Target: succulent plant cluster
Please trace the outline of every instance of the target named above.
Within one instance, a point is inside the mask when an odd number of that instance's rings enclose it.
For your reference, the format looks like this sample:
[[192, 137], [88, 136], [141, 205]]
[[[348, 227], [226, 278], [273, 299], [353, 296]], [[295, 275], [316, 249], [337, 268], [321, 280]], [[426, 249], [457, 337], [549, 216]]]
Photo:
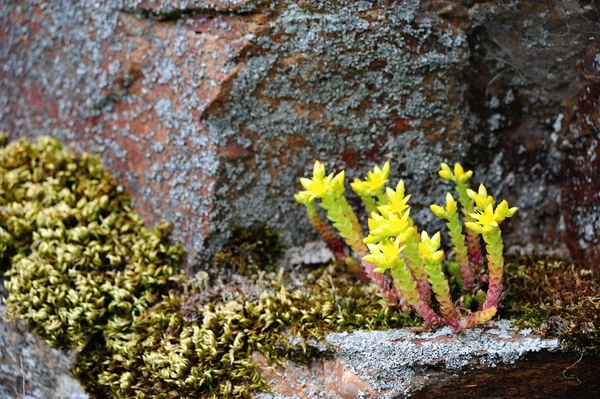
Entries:
[[[430, 236], [426, 231], [419, 231], [410, 215], [409, 199], [411, 195], [406, 195], [403, 181], [398, 182], [396, 188], [386, 187], [389, 177], [390, 165], [376, 166], [363, 180], [357, 179], [351, 184], [352, 189], [361, 199], [369, 213], [368, 225], [369, 233], [366, 238], [356, 215], [345, 197], [344, 173], [326, 175], [324, 164], [317, 161], [314, 166], [312, 178], [301, 178], [301, 184], [306, 189], [296, 194], [295, 199], [306, 207], [309, 219], [325, 240], [342, 263], [351, 264], [352, 255], [340, 248], [340, 240], [332, 238], [319, 214], [314, 199], [320, 199], [319, 204], [341, 237], [361, 261], [363, 271], [378, 287], [383, 298], [405, 311], [407, 303], [424, 319], [425, 326], [432, 327], [447, 325], [456, 331], [470, 328], [488, 321], [496, 314], [502, 290], [504, 260], [503, 255], [503, 246], [499, 224], [516, 213], [517, 208], [510, 208], [505, 200], [496, 205], [495, 199], [487, 193], [486, 187], [481, 184], [477, 193], [467, 185], [474, 172], [465, 170], [457, 163], [452, 171], [447, 164], [441, 164], [440, 177], [455, 184], [459, 199], [458, 204], [451, 194], [447, 194], [445, 207], [432, 204], [431, 209], [434, 214], [446, 220], [464, 290], [469, 294], [487, 284], [487, 295], [478, 290], [477, 296], [481, 301], [479, 309], [472, 313], [466, 309], [459, 309], [451, 296], [449, 283], [444, 271], [444, 252], [441, 248], [441, 236], [439, 232]], [[482, 272], [482, 259], [479, 234], [486, 243], [488, 276]], [[431, 305], [431, 294], [432, 290], [438, 302], [441, 315], [436, 314]], [[464, 235], [459, 213], [459, 205], [468, 233], [468, 237]], [[391, 284], [385, 276], [388, 270]]]

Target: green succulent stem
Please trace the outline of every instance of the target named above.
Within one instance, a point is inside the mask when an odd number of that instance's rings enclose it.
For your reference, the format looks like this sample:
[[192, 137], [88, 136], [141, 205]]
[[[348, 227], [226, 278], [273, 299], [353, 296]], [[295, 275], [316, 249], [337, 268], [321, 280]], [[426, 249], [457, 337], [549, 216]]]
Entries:
[[412, 306], [415, 310], [424, 320], [425, 326], [430, 327], [440, 326], [445, 324], [443, 319], [436, 314], [427, 302], [425, 302], [420, 293], [417, 286], [417, 282], [413, 279], [413, 275], [402, 258], [399, 258], [397, 262], [393, 265], [390, 270], [394, 285], [402, 294], [407, 303]]
[[418, 248], [419, 240], [419, 236], [415, 228], [415, 233], [408, 235], [403, 243], [405, 247], [403, 252], [409, 268], [416, 282], [422, 300], [427, 304], [431, 304], [431, 288], [427, 280], [427, 275], [424, 269], [422, 260]]
[[[323, 197], [320, 205], [327, 213], [327, 217], [338, 231], [340, 235], [350, 247], [361, 259], [369, 253], [367, 248], [363, 241], [364, 237], [362, 232], [362, 228], [354, 212], [343, 195], [338, 195], [330, 194]], [[375, 283], [379, 289], [382, 297], [392, 306], [397, 306], [399, 301], [399, 296], [390, 286], [386, 280], [384, 275], [376, 273], [374, 265], [363, 261], [362, 266], [369, 279]]]
[[428, 281], [431, 285], [431, 287], [435, 294], [436, 298], [440, 305], [440, 311], [445, 321], [451, 328], [456, 329], [459, 327], [460, 314], [455, 307], [450, 294], [449, 285], [443, 270], [441, 262], [436, 262], [432, 259], [430, 260], [425, 260], [425, 265], [424, 269], [429, 277]]
[[370, 196], [360, 196], [360, 198], [364, 205], [367, 212], [369, 213], [377, 211], [377, 202], [374, 197]]
[[461, 205], [464, 216], [465, 214], [466, 221], [472, 221], [469, 215], [474, 212], [475, 208], [475, 202], [468, 196], [467, 191], [469, 187], [468, 183], [456, 181], [455, 189], [459, 196], [459, 202]]
[[470, 329], [476, 327], [476, 326], [485, 324], [495, 316], [497, 312], [497, 307], [488, 307], [490, 308], [480, 310], [468, 316], [461, 318], [459, 328], [461, 330]]
[[308, 218], [311, 224], [319, 234], [321, 238], [332, 252], [340, 264], [345, 264], [351, 272], [355, 274], [360, 280], [367, 281], [369, 280], [364, 270], [356, 259], [352, 256], [347, 254], [344, 248], [344, 243], [327, 225], [322, 219], [314, 202], [312, 201], [305, 204]]
[[503, 249], [504, 247], [500, 228], [496, 227], [492, 227], [488, 231], [484, 231], [482, 235], [486, 244], [488, 267], [489, 285], [485, 302], [482, 309], [497, 308], [499, 304], [502, 290], [504, 267]]
[[[468, 259], [470, 263], [470, 268], [472, 275], [473, 273], [479, 278], [481, 277], [482, 261], [482, 256], [481, 245], [479, 235], [467, 229]], [[461, 182], [457, 181], [456, 184], [455, 189], [459, 196], [459, 203], [461, 204], [463, 216], [465, 222], [472, 222], [473, 218], [469, 215], [475, 211], [476, 207], [475, 202], [468, 196], [467, 191], [469, 188], [468, 182]], [[466, 291], [471, 292], [471, 289]], [[462, 272], [462, 266], [461, 268], [461, 274]]]
[[474, 279], [473, 270], [469, 261], [468, 250], [465, 244], [465, 237], [462, 226], [460, 222], [458, 212], [453, 212], [455, 213], [447, 215], [447, 219], [448, 223], [446, 223], [453, 246], [456, 259], [460, 266], [460, 273], [463, 285], [463, 289], [467, 292], [472, 292], [474, 288]]
[[356, 215], [343, 195], [328, 194], [323, 197], [320, 205], [327, 213], [327, 217], [332, 223], [341, 236], [354, 252], [359, 253], [363, 253], [367, 250], [365, 244], [363, 243], [364, 237], [361, 226]]

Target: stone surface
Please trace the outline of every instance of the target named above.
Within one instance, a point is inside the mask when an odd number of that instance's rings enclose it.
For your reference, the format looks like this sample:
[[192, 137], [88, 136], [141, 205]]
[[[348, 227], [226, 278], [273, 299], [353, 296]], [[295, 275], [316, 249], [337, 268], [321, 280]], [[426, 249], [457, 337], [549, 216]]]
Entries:
[[430, 333], [420, 333], [406, 329], [381, 332], [360, 332], [328, 335], [327, 341], [333, 345], [333, 355], [311, 362], [308, 368], [289, 362], [287, 369], [265, 370], [263, 374], [273, 387], [274, 394], [256, 394], [257, 399], [312, 398], [346, 399], [355, 398], [400, 398], [408, 396], [419, 398], [443, 397], [448, 398], [470, 397], [511, 398], [523, 397], [532, 398], [596, 397], [600, 391], [598, 370], [600, 356], [559, 352], [557, 340], [542, 339], [525, 330], [518, 332], [510, 328], [508, 321], [501, 321], [484, 328], [480, 328], [456, 335], [445, 329]]
[[80, 384], [74, 379], [70, 371], [71, 359], [64, 354], [49, 347], [37, 337], [27, 332], [27, 327], [22, 323], [11, 323], [4, 318], [4, 306], [0, 304], [0, 399], [84, 399], [88, 398]]
[[433, 219], [424, 205], [441, 200], [445, 187], [436, 185], [435, 172], [439, 161], [461, 161], [476, 170], [476, 181], [486, 181], [496, 194], [521, 207], [519, 217], [508, 224], [507, 244], [515, 249], [552, 251], [589, 260], [598, 258], [600, 229], [600, 191], [595, 174], [599, 167], [598, 104], [600, 67], [597, 5], [589, 0], [510, 1], [390, 0], [371, 1], [269, 0], [117, 0], [65, 1], [20, 0], [0, 3], [0, 127], [15, 137], [51, 134], [73, 143], [77, 148], [101, 153], [105, 163], [125, 185], [149, 223], [164, 218], [175, 225], [175, 237], [183, 241], [193, 267], [209, 257], [227, 236], [227, 226], [265, 221], [285, 233], [287, 244], [298, 244], [315, 237], [292, 195], [298, 187], [298, 177], [307, 173], [314, 158], [326, 159], [328, 167], [346, 168], [351, 179], [376, 162], [393, 161], [393, 178], [404, 178], [412, 194], [418, 221], [430, 225]]

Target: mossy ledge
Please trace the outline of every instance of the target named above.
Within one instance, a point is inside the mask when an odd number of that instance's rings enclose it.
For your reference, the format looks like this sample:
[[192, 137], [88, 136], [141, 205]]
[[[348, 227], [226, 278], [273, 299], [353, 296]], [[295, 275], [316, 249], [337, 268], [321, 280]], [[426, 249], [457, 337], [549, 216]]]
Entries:
[[[178, 273], [183, 257], [182, 249], [168, 242], [169, 227], [163, 222], [149, 232], [145, 229], [139, 216], [131, 210], [128, 197], [95, 157], [66, 149], [55, 139], [43, 136], [35, 145], [19, 139], [0, 151], [0, 259], [5, 276], [7, 315], [12, 318], [25, 320], [30, 328], [54, 348], [78, 351], [73, 371], [93, 398], [126, 398], [249, 397], [254, 389], [269, 389], [250, 357], [257, 350], [272, 362], [280, 362], [284, 354], [311, 351], [308, 338], [322, 338], [326, 332], [359, 329], [381, 329], [417, 324], [415, 316], [398, 314], [379, 301], [373, 288], [357, 281], [333, 264], [316, 270], [306, 277], [307, 289], [291, 288], [285, 274], [258, 270], [273, 264], [282, 249], [275, 234], [262, 227], [249, 233], [240, 231], [212, 265], [220, 272], [201, 275], [190, 281]], [[292, 336], [304, 337], [299, 345], [293, 343]]]
[[[337, 264], [325, 265], [302, 275], [275, 269], [275, 262], [282, 249], [275, 234], [263, 226], [249, 232], [238, 229], [230, 244], [204, 272], [191, 279], [178, 273], [183, 259], [182, 249], [168, 242], [169, 227], [163, 222], [150, 231], [144, 228], [139, 216], [132, 211], [128, 197], [94, 156], [72, 152], [53, 139], [44, 136], [36, 145], [19, 140], [0, 150], [0, 267], [6, 271], [7, 314], [14, 319], [24, 319], [31, 329], [55, 348], [77, 350], [74, 372], [93, 398], [247, 398], [256, 390], [269, 389], [251, 355], [258, 351], [273, 364], [291, 356], [296, 361], [323, 354], [317, 343], [329, 332], [393, 328], [420, 324], [418, 317], [399, 313], [378, 299], [375, 288], [358, 281]], [[596, 350], [600, 347], [598, 311], [600, 291], [598, 271], [528, 258], [515, 258], [507, 267], [507, 291], [502, 314], [513, 318], [518, 326], [538, 328], [550, 336], [560, 336], [566, 347]]]

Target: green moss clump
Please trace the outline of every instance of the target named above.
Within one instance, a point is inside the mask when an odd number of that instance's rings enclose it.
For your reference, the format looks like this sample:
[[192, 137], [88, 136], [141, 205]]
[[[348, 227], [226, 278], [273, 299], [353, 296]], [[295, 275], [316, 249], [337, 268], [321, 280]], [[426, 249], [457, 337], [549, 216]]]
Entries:
[[108, 345], [132, 324], [134, 319], [160, 300], [174, 282], [183, 253], [181, 249], [167, 244], [169, 228], [162, 222], [151, 233], [144, 228], [140, 218], [129, 208], [129, 199], [102, 166], [97, 158], [64, 149], [57, 140], [43, 136], [35, 146], [22, 140], [14, 142], [0, 152], [0, 222], [2, 257], [4, 263], [9, 259], [12, 266], [6, 274], [5, 286], [9, 293], [6, 301], [8, 317], [24, 319], [31, 329], [54, 347], [59, 349], [84, 348], [90, 340], [101, 334]]
[[214, 275], [226, 275], [233, 272], [234, 273], [246, 274], [259, 270], [274, 271], [277, 260], [281, 257], [285, 249], [280, 240], [280, 234], [274, 231], [264, 224], [258, 224], [249, 228], [245, 228], [238, 226], [232, 228], [231, 237], [224, 246], [223, 250], [216, 254], [214, 264], [212, 270]]
[[566, 265], [556, 259], [546, 258], [521, 257], [510, 261], [507, 265], [506, 292], [501, 314], [512, 319], [518, 328], [532, 328], [538, 330], [546, 337], [559, 337], [562, 346], [567, 349], [571, 349], [596, 351], [600, 350], [600, 271], [574, 264]]
[[[254, 390], [268, 390], [268, 386], [260, 374], [260, 367], [251, 359], [254, 352], [260, 353], [271, 363], [283, 364], [284, 359], [292, 357], [295, 361], [306, 362], [307, 353], [314, 355], [320, 352], [311, 345], [311, 338], [322, 339], [327, 332], [361, 329], [384, 329], [418, 324], [416, 317], [400, 314], [378, 299], [375, 287], [365, 285], [333, 264], [309, 273], [305, 289], [289, 289], [280, 279], [262, 280], [255, 276], [254, 289], [260, 293], [255, 300], [236, 300], [196, 304], [198, 292], [170, 297], [136, 321], [126, 342], [118, 354], [93, 350], [85, 351], [78, 356], [74, 372], [83, 378], [95, 375], [93, 387], [88, 381], [88, 389], [99, 397], [140, 398], [250, 398]], [[292, 337], [302, 337], [297, 344]]]

